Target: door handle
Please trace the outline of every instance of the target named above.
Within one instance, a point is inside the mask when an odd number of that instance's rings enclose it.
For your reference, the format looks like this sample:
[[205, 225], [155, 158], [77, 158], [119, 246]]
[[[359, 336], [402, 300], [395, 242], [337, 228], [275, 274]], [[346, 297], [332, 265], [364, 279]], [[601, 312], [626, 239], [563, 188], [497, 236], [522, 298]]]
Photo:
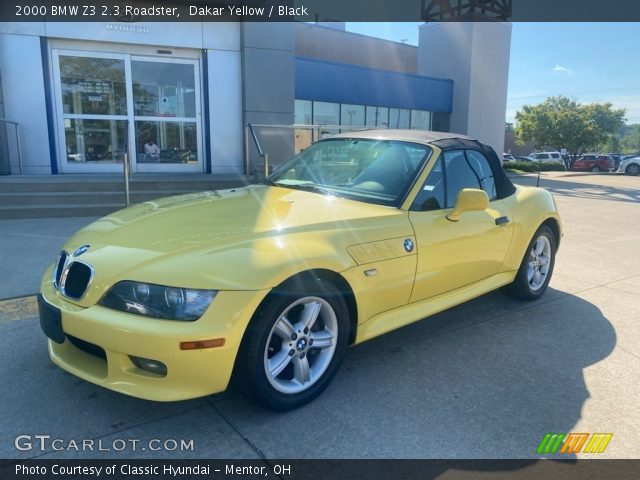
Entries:
[[511, 220], [506, 216], [503, 216], [495, 219], [495, 224], [498, 226], [506, 224]]

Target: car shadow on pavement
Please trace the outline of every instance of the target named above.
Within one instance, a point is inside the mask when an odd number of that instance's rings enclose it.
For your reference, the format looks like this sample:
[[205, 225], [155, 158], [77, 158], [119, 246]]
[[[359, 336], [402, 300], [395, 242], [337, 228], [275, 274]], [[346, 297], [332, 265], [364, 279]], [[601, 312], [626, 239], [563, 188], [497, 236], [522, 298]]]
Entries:
[[[238, 397], [217, 402], [216, 409], [269, 458], [421, 458], [470, 459], [479, 458], [534, 459], [542, 457], [536, 451], [545, 433], [570, 433], [581, 416], [581, 409], [589, 396], [583, 370], [607, 357], [616, 345], [616, 334], [611, 324], [594, 305], [576, 296], [550, 289], [538, 302], [522, 303], [495, 292], [350, 349], [345, 362], [331, 386], [314, 402], [300, 409], [283, 414], [267, 412]], [[302, 451], [295, 442], [282, 442], [274, 432], [313, 422], [314, 440], [312, 449]], [[569, 460], [574, 455], [545, 455]]]

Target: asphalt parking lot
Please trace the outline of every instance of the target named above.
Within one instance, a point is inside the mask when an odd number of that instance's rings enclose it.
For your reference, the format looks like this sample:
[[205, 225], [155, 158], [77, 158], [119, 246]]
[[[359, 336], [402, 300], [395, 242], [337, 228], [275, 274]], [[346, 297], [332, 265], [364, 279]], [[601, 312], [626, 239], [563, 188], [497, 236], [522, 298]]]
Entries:
[[[546, 432], [610, 432], [614, 434], [604, 454], [578, 456], [605, 458], [640, 458], [640, 178], [606, 174], [544, 173], [540, 184], [554, 193], [565, 228], [550, 289], [539, 302], [523, 303], [496, 292], [351, 349], [333, 384], [315, 402], [287, 414], [264, 411], [233, 391], [197, 400], [164, 404], [135, 399], [94, 386], [55, 367], [48, 358], [46, 343], [30, 299], [8, 302], [0, 313], [0, 370], [1, 394], [0, 457], [5, 458], [372, 458], [537, 458], [536, 449]], [[0, 287], [0, 299], [35, 294], [42, 269], [53, 259], [67, 235], [92, 219], [7, 220], [0, 222], [3, 246], [0, 252], [5, 284]], [[136, 450], [129, 446], [121, 451], [40, 450], [37, 441], [31, 450], [17, 450], [14, 443], [17, 435], [50, 435], [68, 442], [91, 439], [107, 448], [122, 440], [139, 440]], [[193, 440], [193, 450], [150, 450], [149, 440]], [[535, 184], [535, 175], [514, 177], [514, 183]]]

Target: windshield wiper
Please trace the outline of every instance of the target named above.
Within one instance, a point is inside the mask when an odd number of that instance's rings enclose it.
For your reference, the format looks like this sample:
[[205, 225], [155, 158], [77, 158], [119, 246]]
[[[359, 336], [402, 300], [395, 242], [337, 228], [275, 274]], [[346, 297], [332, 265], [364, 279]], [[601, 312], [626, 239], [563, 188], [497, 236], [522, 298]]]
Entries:
[[320, 186], [312, 182], [298, 183], [287, 183], [273, 182], [272, 180], [272, 185], [280, 187], [295, 189], [306, 191], [310, 191], [315, 193], [326, 194], [332, 194], [329, 189]]

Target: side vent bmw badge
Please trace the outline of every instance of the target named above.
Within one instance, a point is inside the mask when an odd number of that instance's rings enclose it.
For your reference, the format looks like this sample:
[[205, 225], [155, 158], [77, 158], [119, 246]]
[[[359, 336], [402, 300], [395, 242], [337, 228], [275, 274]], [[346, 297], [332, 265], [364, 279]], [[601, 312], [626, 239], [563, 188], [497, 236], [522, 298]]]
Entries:
[[411, 252], [413, 250], [414, 246], [414, 244], [412, 240], [408, 238], [404, 240], [404, 247], [407, 252]]

